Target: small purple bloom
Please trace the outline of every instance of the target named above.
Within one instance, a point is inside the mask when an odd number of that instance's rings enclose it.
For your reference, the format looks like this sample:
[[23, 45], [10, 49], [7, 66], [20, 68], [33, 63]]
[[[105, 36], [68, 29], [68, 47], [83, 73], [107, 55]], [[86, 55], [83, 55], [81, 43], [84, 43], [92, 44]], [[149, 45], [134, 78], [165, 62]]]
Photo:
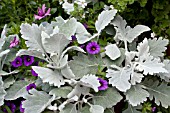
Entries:
[[32, 84], [29, 84], [26, 88], [27, 91], [31, 90], [32, 88], [36, 89], [36, 85], [34, 83], [30, 83]]
[[20, 108], [20, 112], [23, 113], [24, 113], [25, 109], [22, 107], [22, 102], [24, 101], [21, 101]]
[[14, 61], [11, 62], [12, 66], [14, 67], [18, 67], [22, 66], [22, 58], [18, 56], [19, 57], [16, 57]]
[[10, 48], [17, 46], [19, 44], [19, 40], [15, 35], [14, 39], [10, 42]]
[[91, 42], [87, 44], [86, 49], [89, 54], [98, 54], [100, 51], [100, 46], [95, 42]]
[[83, 25], [87, 30], [88, 26], [85, 22]]
[[99, 81], [101, 85], [101, 86], [97, 88], [100, 90], [106, 90], [108, 87], [108, 82], [105, 80], [101, 78], [98, 78]]
[[152, 112], [154, 113], [156, 111], [156, 107], [152, 107]]
[[[14, 103], [10, 102], [6, 102], [6, 104], [10, 109], [12, 113], [15, 113], [16, 107]], [[8, 113], [5, 107], [3, 110], [5, 113]]]
[[72, 36], [72, 41], [73, 41], [77, 40], [76, 36], [72, 35], [71, 38]]
[[49, 8], [46, 13], [46, 8], [44, 3], [42, 7], [43, 8], [39, 8], [38, 6], [38, 15], [34, 14], [35, 19], [38, 19], [39, 20], [49, 15], [50, 16], [51, 15], [50, 12], [51, 9]]
[[24, 65], [26, 66], [30, 66], [34, 61], [34, 57], [32, 56], [24, 56], [23, 60], [24, 58]]
[[39, 75], [32, 69], [31, 68], [31, 72], [33, 76], [37, 77]]
[[78, 46], [83, 49], [85, 48], [85, 45], [83, 44]]

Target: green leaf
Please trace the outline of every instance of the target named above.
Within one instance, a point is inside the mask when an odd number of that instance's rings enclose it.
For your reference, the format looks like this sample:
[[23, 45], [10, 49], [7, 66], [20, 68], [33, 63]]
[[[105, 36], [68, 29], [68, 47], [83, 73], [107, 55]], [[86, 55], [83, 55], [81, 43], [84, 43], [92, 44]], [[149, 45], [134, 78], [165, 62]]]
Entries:
[[45, 92], [41, 91], [37, 91], [36, 89], [33, 89], [28, 92], [31, 93], [24, 96], [24, 97], [26, 100], [21, 104], [23, 104], [23, 108], [25, 108], [25, 112], [23, 113], [40, 113], [45, 110], [46, 107], [51, 104], [51, 103], [55, 98], [54, 96], [52, 97]]
[[122, 112], [125, 113], [142, 113], [138, 111], [135, 109], [138, 107], [133, 107], [130, 105], [128, 105], [128, 108], [124, 111]]
[[14, 100], [20, 97], [22, 97], [27, 94], [28, 94], [27, 89], [26, 91], [26, 87], [29, 83], [29, 82], [22, 80], [16, 82], [8, 89], [7, 90], [7, 95], [5, 97], [6, 100]]
[[96, 93], [93, 98], [94, 105], [99, 105], [103, 107], [105, 108], [103, 109], [110, 108], [118, 103], [122, 98], [122, 97], [117, 91], [115, 88], [108, 88], [107, 90]]
[[97, 70], [98, 70], [98, 66], [103, 64], [102, 60], [99, 56], [97, 57], [93, 56], [95, 55], [89, 55], [87, 56], [81, 53], [79, 53], [78, 56], [74, 56], [73, 59], [75, 59], [71, 61], [70, 60], [69, 65], [74, 74], [76, 79], [81, 78], [85, 75], [90, 74], [96, 74]]

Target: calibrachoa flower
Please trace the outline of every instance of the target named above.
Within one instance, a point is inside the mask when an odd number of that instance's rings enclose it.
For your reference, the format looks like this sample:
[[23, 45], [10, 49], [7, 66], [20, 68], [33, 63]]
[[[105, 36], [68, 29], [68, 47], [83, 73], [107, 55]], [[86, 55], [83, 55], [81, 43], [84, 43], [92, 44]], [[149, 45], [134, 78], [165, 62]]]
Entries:
[[34, 61], [34, 57], [32, 56], [24, 56], [23, 60], [24, 58], [24, 65], [26, 66], [30, 66]]
[[88, 26], [85, 22], [83, 25], [87, 30]]
[[22, 106], [22, 102], [24, 101], [21, 101], [20, 108], [20, 112], [24, 113], [25, 110]]
[[31, 72], [33, 76], [37, 77], [39, 75], [32, 69], [31, 68]]
[[95, 42], [91, 42], [87, 44], [86, 49], [89, 54], [98, 54], [100, 51], [100, 46]]
[[17, 46], [19, 44], [19, 40], [15, 35], [14, 39], [10, 42], [10, 48]]
[[28, 91], [33, 88], [37, 89], [36, 88], [36, 85], [33, 83], [29, 84], [26, 88], [27, 92]]
[[156, 107], [152, 107], [152, 112], [154, 113], [156, 111]]
[[[6, 102], [6, 104], [10, 109], [12, 113], [15, 113], [16, 107], [14, 103], [10, 102]], [[5, 107], [3, 110], [5, 113], [9, 113], [8, 112]]]
[[38, 7], [38, 15], [34, 14], [35, 19], [38, 19], [39, 20], [49, 15], [50, 16], [51, 15], [50, 12], [51, 9], [49, 8], [46, 13], [46, 9], [45, 4], [43, 4], [42, 9]]
[[19, 57], [16, 57], [14, 61], [11, 62], [11, 63], [13, 67], [17, 67], [22, 66], [22, 58], [18, 56]]
[[108, 87], [108, 82], [105, 80], [101, 78], [98, 78], [99, 81], [101, 85], [101, 86], [97, 88], [100, 90], [106, 90]]

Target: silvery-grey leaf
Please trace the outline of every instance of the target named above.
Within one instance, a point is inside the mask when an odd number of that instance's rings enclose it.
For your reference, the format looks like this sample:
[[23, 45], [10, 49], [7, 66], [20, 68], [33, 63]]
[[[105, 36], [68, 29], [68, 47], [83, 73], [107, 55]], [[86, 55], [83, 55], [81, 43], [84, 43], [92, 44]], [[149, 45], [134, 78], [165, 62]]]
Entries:
[[81, 109], [80, 113], [90, 113], [89, 108], [90, 110], [90, 106], [88, 105], [86, 105]]
[[[54, 25], [59, 27], [60, 28], [64, 23], [65, 25], [65, 20], [60, 16], [55, 18], [56, 21]], [[54, 22], [54, 21], [53, 20], [53, 22]]]
[[103, 65], [102, 59], [99, 57], [101, 56], [97, 57], [93, 56], [95, 55], [89, 55], [87, 56], [81, 53], [78, 53], [78, 56], [74, 56], [73, 59], [75, 60], [70, 61], [69, 64], [70, 67], [75, 76], [76, 79], [81, 78], [85, 75], [90, 74], [96, 74], [96, 73], [98, 69], [98, 65]]
[[109, 109], [107, 109], [103, 112], [106, 113], [115, 113], [113, 109], [111, 108]]
[[91, 36], [90, 32], [89, 34], [88, 32], [84, 26], [82, 26], [84, 25], [79, 22], [77, 22], [76, 36], [77, 40], [79, 44], [82, 44], [88, 41]]
[[63, 50], [70, 42], [63, 34], [56, 34], [50, 37], [49, 35], [44, 32], [43, 31], [41, 35], [42, 37], [42, 42], [45, 49], [48, 53], [57, 53], [58, 55], [62, 55], [61, 54]]
[[157, 75], [162, 79], [168, 82], [169, 82], [170, 78], [170, 60], [165, 60], [162, 62], [166, 65], [165, 66], [164, 68], [169, 72], [167, 73], [158, 73]]
[[17, 52], [16, 56], [27, 55], [33, 56], [39, 58], [43, 60], [46, 60], [43, 55], [43, 53], [35, 50], [31, 50], [21, 49]]
[[1, 38], [0, 39], [0, 50], [1, 50], [5, 42], [5, 39]]
[[129, 104], [127, 109], [122, 112], [125, 113], [142, 113], [139, 111], [137, 111], [137, 107], [133, 107], [130, 105]]
[[93, 88], [95, 92], [98, 92], [98, 87], [102, 85], [99, 83], [98, 77], [94, 76], [96, 75], [89, 74], [84, 76], [79, 80], [84, 83], [82, 84], [85, 85], [85, 86]]
[[142, 72], [143, 70], [143, 74], [146, 75], [148, 74], [153, 75], [155, 73], [161, 73], [159, 72], [164, 73], [168, 73], [168, 71], [164, 68], [164, 64], [160, 62], [160, 59], [153, 58], [152, 56], [148, 56], [145, 61], [142, 61], [138, 62], [138, 66], [137, 64], [136, 69]]
[[10, 87], [11, 85], [15, 83], [14, 77], [12, 76], [9, 77], [4, 80], [4, 89], [6, 89]]
[[106, 52], [105, 50], [106, 55], [110, 57], [110, 59], [115, 60], [121, 56], [121, 53], [119, 49], [116, 44], [109, 44], [111, 45], [107, 45], [105, 48]]
[[66, 84], [65, 83], [62, 75], [61, 72], [57, 71], [59, 70], [54, 70], [54, 71], [48, 68], [40, 67], [36, 66], [32, 66], [32, 68], [38, 75], [42, 80], [45, 84], [46, 82], [50, 84], [51, 85], [53, 85], [59, 87], [62, 85]]
[[149, 97], [149, 93], [145, 90], [143, 89], [141, 85], [134, 85], [136, 86], [131, 86], [131, 88], [125, 93], [126, 95], [126, 100], [128, 100], [128, 101], [132, 106], [136, 106], [141, 104], [142, 103], [147, 100], [147, 97]]
[[150, 28], [146, 26], [142, 25], [136, 25], [134, 28], [129, 30], [127, 36], [126, 34], [127, 40], [127, 41], [131, 43], [132, 41], [142, 33], [150, 30]]
[[76, 94], [79, 98], [81, 94], [85, 94], [84, 95], [90, 92], [90, 88], [88, 87], [83, 86], [79, 84], [77, 84], [74, 88], [67, 96], [69, 98], [71, 98], [75, 96]]
[[45, 92], [41, 91], [37, 91], [36, 89], [33, 89], [28, 92], [31, 93], [24, 96], [26, 97], [23, 97], [27, 100], [23, 101], [23, 102], [22, 104], [24, 109], [25, 109], [24, 113], [40, 113], [45, 110], [45, 108], [51, 104], [51, 103], [55, 98], [54, 96], [52, 97]]
[[168, 84], [164, 82], [162, 82], [159, 86], [159, 81], [147, 80], [145, 80], [143, 84], [144, 86], [143, 88], [147, 89], [150, 95], [150, 97], [149, 97], [151, 100], [154, 99], [156, 104], [159, 106], [161, 104], [163, 107], [168, 108], [169, 105], [170, 107], [170, 100], [169, 102], [170, 98], [170, 86], [168, 86]]
[[143, 74], [135, 72], [132, 72], [131, 77], [130, 83], [133, 85], [136, 85], [136, 83], [140, 83], [141, 82], [143, 77], [144, 77]]
[[76, 35], [77, 40], [79, 44], [83, 44], [93, 39], [98, 36], [100, 35], [97, 33], [95, 34], [92, 35], [92, 36], [88, 34], [82, 34]]
[[118, 70], [108, 69], [107, 72], [106, 77], [109, 78], [109, 84], [113, 84], [111, 85], [114, 86], [119, 90], [123, 92], [126, 92], [129, 88], [130, 90], [131, 84], [129, 83], [131, 72], [132, 74], [132, 69], [127, 67], [123, 67], [125, 68], [122, 68]]
[[163, 51], [164, 53], [166, 49], [165, 45], [166, 47], [169, 41], [167, 40], [169, 39], [163, 39], [161, 36], [160, 38], [156, 39], [158, 38], [150, 39], [148, 40], [149, 50], [150, 54], [155, 57], [163, 57], [164, 56]]
[[64, 87], [56, 88], [52, 89], [49, 93], [51, 95], [55, 95], [57, 97], [67, 98], [67, 95], [71, 92], [72, 88], [73, 87], [65, 86]]
[[113, 25], [109, 25], [111, 26], [107, 26], [105, 29], [106, 33], [110, 35], [116, 35], [116, 32]]
[[122, 65], [122, 63], [125, 59], [125, 49], [121, 48], [120, 47], [121, 56], [115, 60], [114, 61], [107, 57], [102, 58], [102, 59], [107, 66], [108, 67], [110, 67], [110, 65], [114, 65], [113, 64], [118, 66]]
[[93, 98], [93, 101], [95, 105], [99, 105], [103, 107], [104, 109], [109, 108], [110, 108], [118, 103], [122, 98], [122, 97], [115, 88], [108, 88], [107, 90], [103, 91], [101, 91], [95, 94]]
[[0, 53], [0, 57], [2, 57], [10, 52], [10, 50], [8, 49], [6, 50], [5, 50], [1, 52]]
[[2, 77], [0, 77], [0, 105], [1, 107], [4, 103], [4, 99], [6, 94], [7, 94], [4, 87], [4, 82], [2, 81]]
[[6, 38], [7, 28], [7, 24], [5, 24], [2, 31], [1, 36], [2, 39], [5, 39]]
[[111, 21], [112, 20], [113, 20], [117, 12], [117, 10], [115, 9], [111, 10], [102, 11], [100, 15], [99, 13], [98, 19], [95, 24], [96, 29], [98, 32], [99, 34]]
[[42, 44], [41, 38], [41, 34], [43, 27], [41, 26], [35, 25], [37, 24], [32, 24], [32, 27], [31, 25], [27, 23], [23, 23], [20, 28], [21, 28], [20, 33], [21, 31], [22, 38], [26, 40], [26, 42], [25, 42], [27, 46], [27, 48], [28, 46], [30, 50], [37, 50], [41, 52], [45, 52], [44, 51]]
[[61, 70], [62, 75], [66, 78], [74, 78], [75, 76], [72, 71], [69, 65], [68, 65], [63, 68]]
[[26, 87], [29, 83], [29, 82], [22, 80], [18, 81], [16, 81], [10, 88], [5, 91], [7, 91], [7, 95], [5, 97], [6, 100], [14, 100], [20, 97], [22, 97], [27, 94], [28, 94], [27, 89], [26, 91]]
[[72, 18], [69, 20], [60, 27], [59, 28], [59, 33], [61, 33], [65, 35], [65, 36], [68, 40], [72, 40], [71, 36], [75, 34], [77, 27], [77, 22], [75, 18]]
[[0, 75], [5, 76], [18, 73], [19, 71], [20, 70], [15, 70], [11, 72], [9, 72], [9, 73], [2, 70], [0, 70]]
[[98, 105], [90, 105], [90, 112], [93, 113], [104, 113], [104, 108], [102, 106]]
[[76, 108], [76, 104], [67, 104], [65, 108], [61, 111], [58, 113], [78, 113], [77, 109]]

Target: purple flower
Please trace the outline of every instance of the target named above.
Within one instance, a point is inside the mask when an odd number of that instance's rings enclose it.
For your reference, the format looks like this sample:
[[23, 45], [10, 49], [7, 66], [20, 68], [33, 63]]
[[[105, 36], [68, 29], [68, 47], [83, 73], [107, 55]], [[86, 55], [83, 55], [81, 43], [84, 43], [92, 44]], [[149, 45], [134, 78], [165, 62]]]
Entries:
[[18, 56], [19, 57], [16, 57], [14, 61], [11, 62], [11, 63], [13, 67], [17, 67], [22, 66], [22, 58]]
[[22, 102], [24, 101], [21, 101], [20, 108], [20, 112], [24, 113], [25, 110], [22, 106]]
[[24, 56], [23, 60], [24, 58], [24, 65], [26, 66], [30, 66], [34, 61], [34, 57], [32, 56]]
[[101, 78], [98, 78], [99, 81], [101, 85], [101, 86], [97, 88], [100, 90], [106, 90], [108, 87], [108, 82], [105, 80]]
[[31, 72], [33, 76], [37, 77], [39, 75], [32, 69], [31, 68]]
[[72, 35], [71, 38], [72, 36], [72, 41], [73, 41], [77, 40], [76, 36]]
[[152, 112], [155, 112], [156, 111], [156, 107], [152, 107]]
[[36, 85], [34, 83], [30, 83], [32, 84], [29, 84], [26, 88], [27, 91], [32, 90], [30, 89], [34, 88], [36, 89]]
[[14, 39], [10, 42], [10, 48], [17, 46], [19, 44], [19, 40], [15, 35]]
[[95, 42], [91, 42], [87, 44], [86, 49], [89, 54], [98, 54], [100, 51], [100, 46]]
[[83, 25], [87, 30], [88, 26], [85, 22]]
[[38, 19], [39, 20], [49, 15], [50, 16], [51, 15], [50, 12], [51, 9], [49, 8], [46, 13], [46, 8], [44, 3], [42, 7], [43, 8], [39, 8], [38, 6], [38, 15], [34, 14], [35, 19]]
[[[10, 102], [6, 102], [6, 104], [10, 109], [12, 113], [15, 113], [16, 107], [14, 103]], [[8, 112], [5, 107], [3, 110], [5, 113], [9, 113]]]

